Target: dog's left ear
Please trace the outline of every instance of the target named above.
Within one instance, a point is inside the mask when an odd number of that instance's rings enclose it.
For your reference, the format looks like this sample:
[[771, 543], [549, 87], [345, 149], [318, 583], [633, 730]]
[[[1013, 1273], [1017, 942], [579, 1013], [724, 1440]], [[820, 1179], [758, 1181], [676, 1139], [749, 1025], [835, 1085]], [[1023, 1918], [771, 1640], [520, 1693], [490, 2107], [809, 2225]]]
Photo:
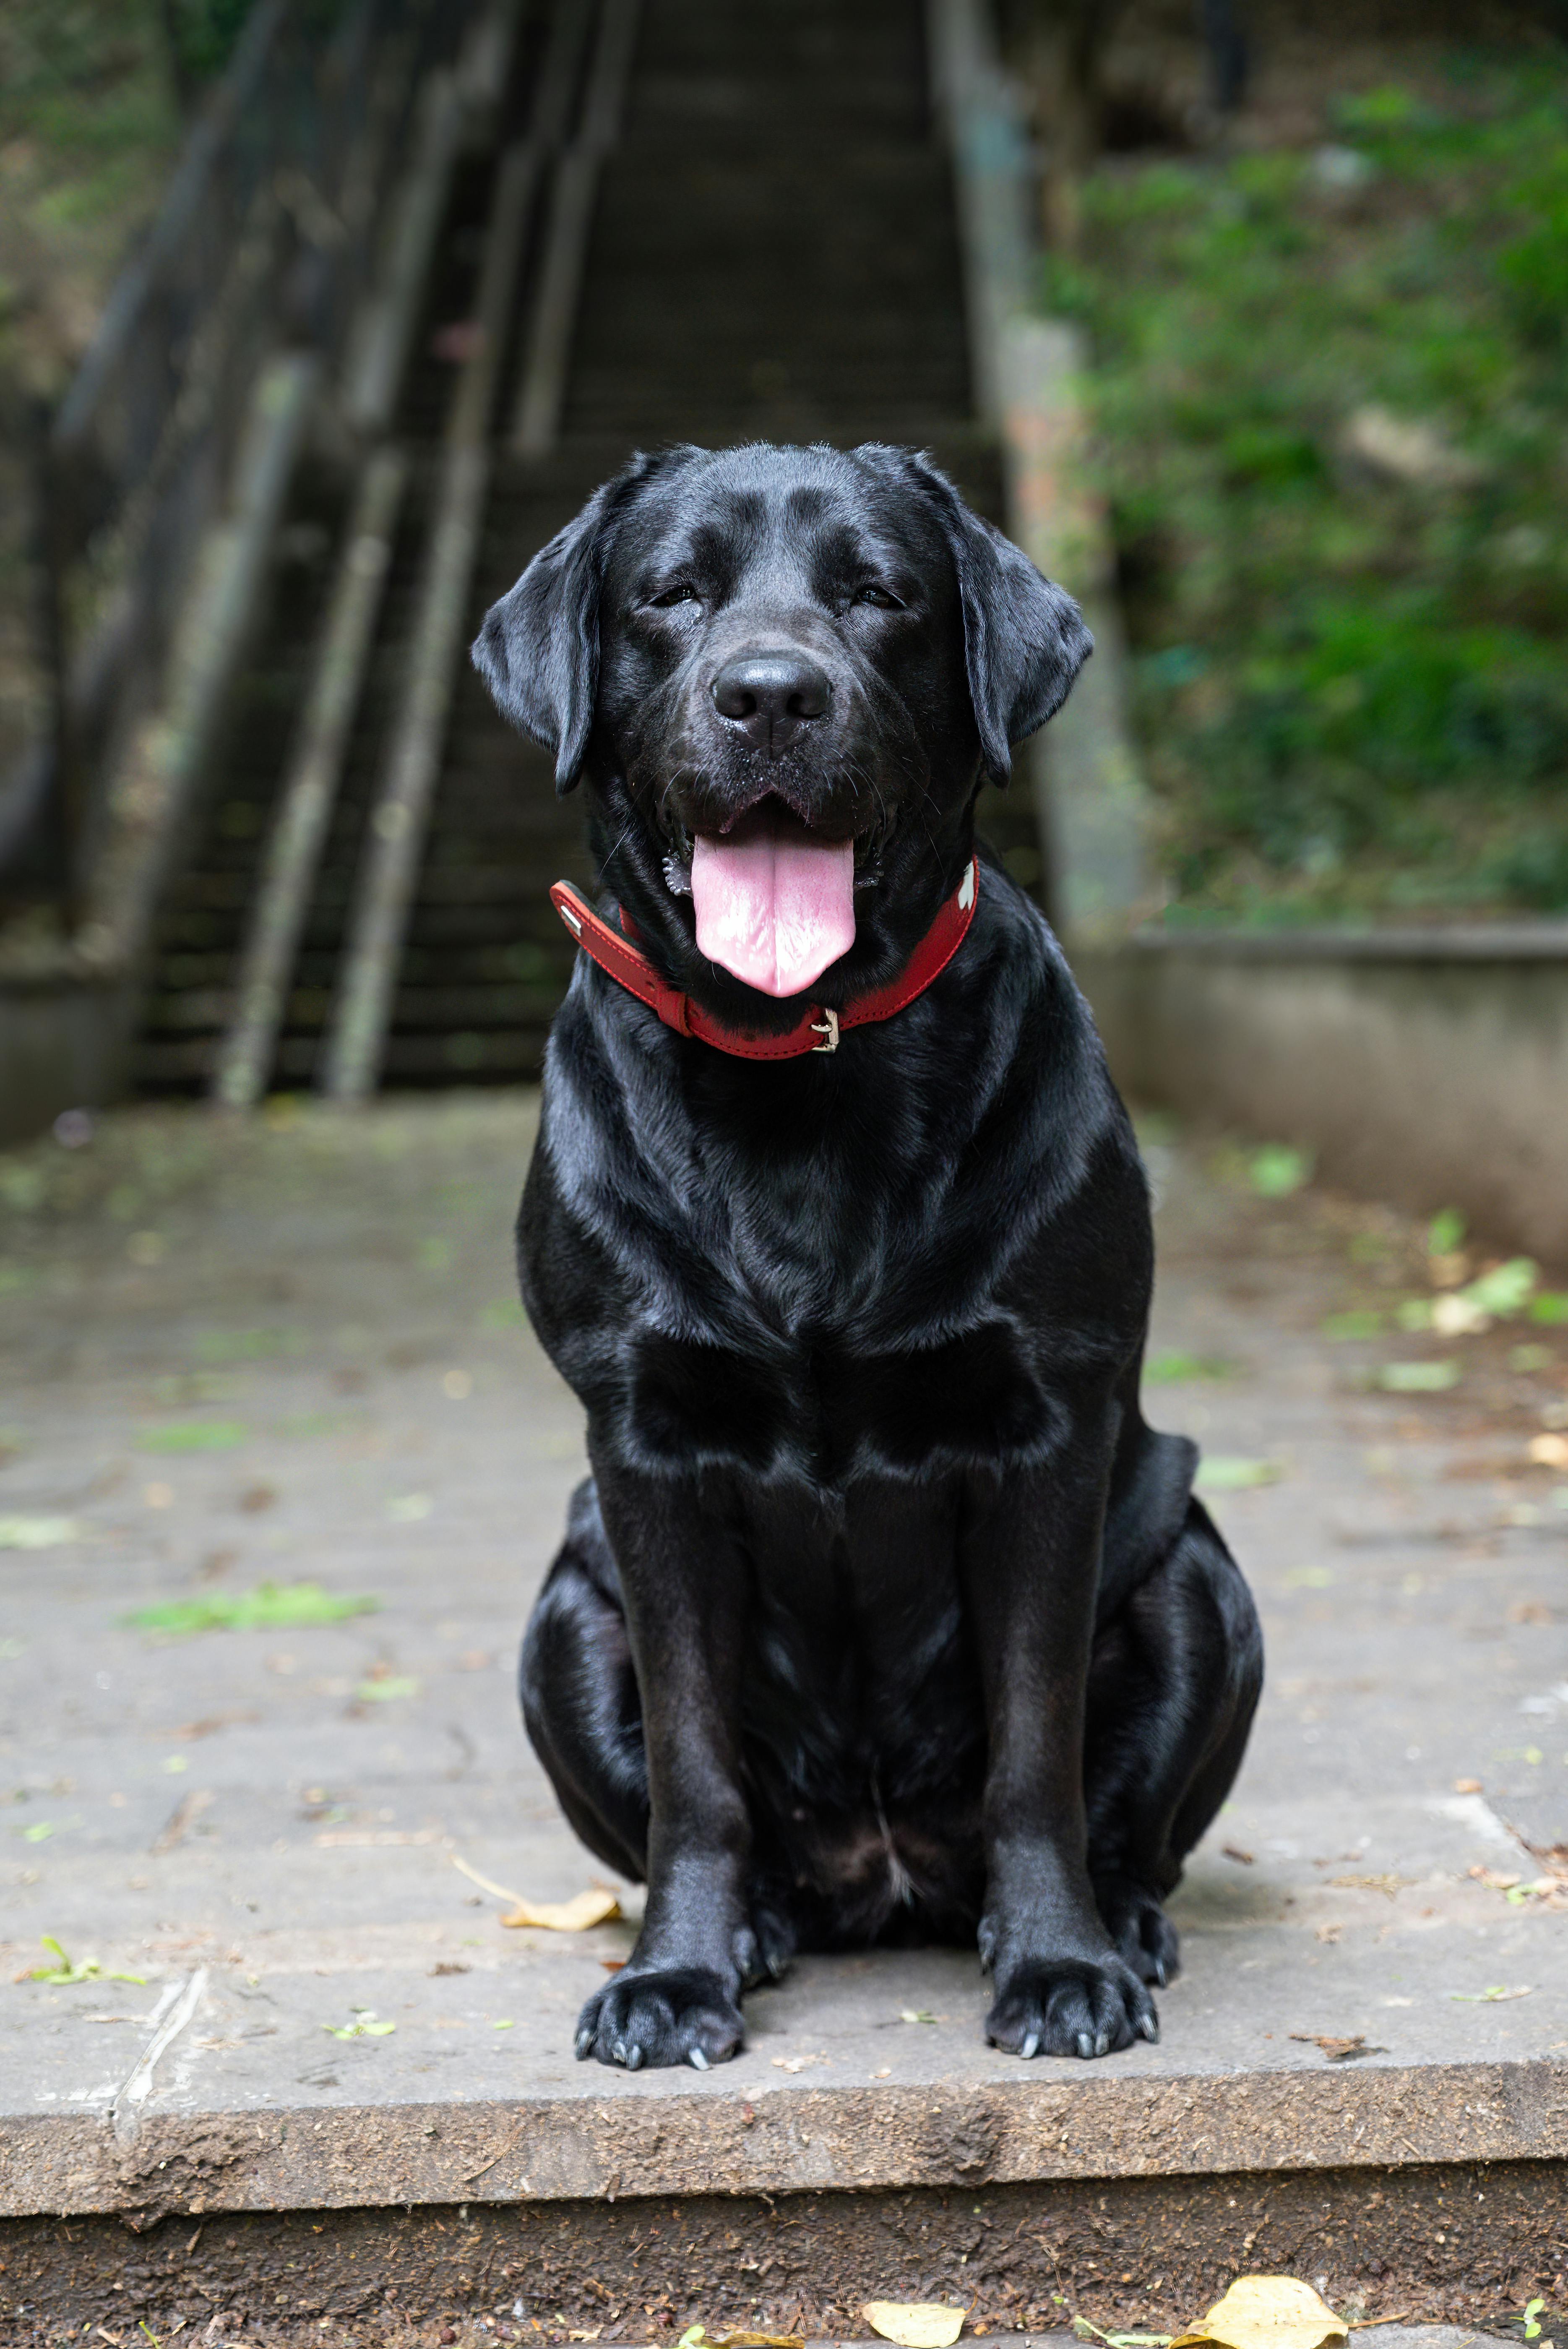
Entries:
[[969, 508], [945, 476], [921, 455], [907, 460], [935, 510], [950, 543], [962, 600], [967, 674], [987, 780], [1005, 785], [1011, 773], [1011, 745], [1031, 735], [1058, 710], [1094, 644], [1074, 598], [1044, 576], [1019, 549]]
[[605, 539], [611, 518], [662, 462], [638, 454], [623, 472], [599, 489], [578, 515], [535, 555], [511, 589], [489, 610], [470, 655], [503, 717], [554, 755], [556, 788], [563, 795], [577, 781], [592, 728], [598, 682], [600, 637], [599, 616]]

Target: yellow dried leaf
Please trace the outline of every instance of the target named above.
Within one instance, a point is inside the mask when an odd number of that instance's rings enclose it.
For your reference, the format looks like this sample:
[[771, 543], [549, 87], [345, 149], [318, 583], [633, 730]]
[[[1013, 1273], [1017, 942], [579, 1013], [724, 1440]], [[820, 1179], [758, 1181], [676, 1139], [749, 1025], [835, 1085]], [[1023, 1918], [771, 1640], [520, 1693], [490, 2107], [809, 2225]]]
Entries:
[[531, 1903], [521, 1899], [500, 1919], [501, 1925], [512, 1928], [535, 1928], [567, 1932], [581, 1931], [621, 1915], [617, 1897], [606, 1889], [589, 1888], [562, 1903]]
[[1202, 2344], [1222, 2344], [1222, 2349], [1320, 2349], [1347, 2340], [1347, 2327], [1312, 2287], [1297, 2279], [1279, 2276], [1247, 2276], [1237, 2279], [1221, 2300], [1197, 2323], [1176, 2336], [1171, 2349], [1202, 2349]]
[[617, 1895], [603, 1887], [590, 1888], [562, 1903], [536, 1903], [481, 1875], [459, 1855], [453, 1855], [453, 1864], [471, 1881], [512, 1906], [499, 1920], [505, 1926], [578, 1932], [621, 1915]]
[[940, 2303], [902, 2303], [876, 2302], [864, 2304], [861, 2312], [873, 2333], [904, 2349], [949, 2349], [959, 2338], [966, 2312], [962, 2308]]

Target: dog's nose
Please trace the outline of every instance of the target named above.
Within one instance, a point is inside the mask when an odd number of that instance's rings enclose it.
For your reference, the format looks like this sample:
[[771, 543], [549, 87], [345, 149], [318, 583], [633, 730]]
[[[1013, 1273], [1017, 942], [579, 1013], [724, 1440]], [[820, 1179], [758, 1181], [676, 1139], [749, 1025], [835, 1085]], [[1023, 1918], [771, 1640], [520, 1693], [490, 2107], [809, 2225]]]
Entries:
[[713, 679], [710, 690], [717, 712], [744, 733], [752, 745], [777, 752], [793, 740], [805, 724], [824, 715], [831, 699], [831, 683], [822, 669], [804, 655], [795, 651], [748, 652], [728, 661]]

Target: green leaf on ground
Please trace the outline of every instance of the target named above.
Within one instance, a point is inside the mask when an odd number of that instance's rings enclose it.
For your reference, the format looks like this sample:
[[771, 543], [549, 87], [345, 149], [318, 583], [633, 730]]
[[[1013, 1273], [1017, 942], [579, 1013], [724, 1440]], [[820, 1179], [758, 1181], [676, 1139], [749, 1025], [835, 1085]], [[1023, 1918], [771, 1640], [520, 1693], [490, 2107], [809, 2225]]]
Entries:
[[51, 1838], [56, 1831], [54, 1823], [46, 1821], [39, 1821], [17, 1829], [23, 1839], [36, 1845]]
[[378, 2019], [374, 2009], [353, 2009], [354, 2020], [346, 2025], [324, 2024], [322, 2028], [338, 2040], [350, 2040], [364, 2036], [378, 2037], [390, 2034], [397, 2029], [394, 2021]]
[[434, 1505], [432, 1497], [427, 1494], [417, 1493], [388, 1498], [386, 1504], [387, 1516], [395, 1522], [405, 1523], [421, 1522], [432, 1515]]
[[1263, 1198], [1282, 1198], [1292, 1195], [1310, 1181], [1314, 1163], [1311, 1154], [1288, 1145], [1276, 1143], [1264, 1145], [1251, 1154], [1248, 1172], [1253, 1189]]
[[54, 1964], [34, 1968], [25, 1978], [55, 1986], [73, 1986], [83, 1982], [116, 1981], [144, 1986], [146, 1978], [130, 1972], [102, 1968], [94, 1957], [74, 1963], [57, 1939], [46, 1935], [41, 1937], [41, 1945], [53, 1955]]
[[162, 1454], [194, 1453], [231, 1449], [245, 1442], [249, 1432], [245, 1424], [235, 1421], [170, 1423], [144, 1431], [138, 1440], [139, 1450]]
[[1449, 1208], [1439, 1212], [1430, 1221], [1427, 1236], [1427, 1249], [1430, 1256], [1449, 1256], [1460, 1247], [1466, 1236], [1467, 1225], [1463, 1214], [1457, 1209]]
[[78, 1538], [80, 1529], [71, 1518], [54, 1516], [12, 1516], [0, 1517], [0, 1549], [34, 1550], [64, 1545]]
[[1535, 1296], [1529, 1305], [1529, 1319], [1540, 1324], [1553, 1326], [1568, 1324], [1568, 1293], [1545, 1291]]
[[1479, 1310], [1501, 1318], [1508, 1318], [1524, 1309], [1539, 1278], [1539, 1268], [1531, 1258], [1521, 1257], [1500, 1264], [1465, 1286], [1458, 1294]]
[[1279, 1481], [1284, 1475], [1284, 1464], [1266, 1459], [1210, 1454], [1203, 1459], [1194, 1479], [1195, 1487], [1202, 1491], [1238, 1491], [1267, 1485]]
[[1167, 1384], [1222, 1381], [1236, 1376], [1239, 1365], [1222, 1358], [1201, 1355], [1180, 1350], [1169, 1350], [1150, 1356], [1145, 1362], [1143, 1375], [1146, 1384]]
[[1352, 1341], [1374, 1338], [1380, 1335], [1385, 1326], [1385, 1315], [1380, 1309], [1353, 1309], [1328, 1314], [1320, 1323], [1321, 1332], [1334, 1341]]
[[122, 1619], [126, 1627], [183, 1635], [211, 1630], [272, 1630], [335, 1623], [352, 1617], [377, 1610], [382, 1602], [373, 1596], [345, 1597], [328, 1593], [314, 1581], [284, 1585], [264, 1582], [252, 1592], [211, 1592], [198, 1599], [163, 1601], [135, 1610]]
[[1461, 1374], [1460, 1364], [1450, 1358], [1436, 1361], [1398, 1362], [1382, 1365], [1376, 1374], [1375, 1384], [1385, 1392], [1402, 1394], [1448, 1392], [1459, 1383]]
[[1395, 1309], [1395, 1319], [1400, 1330], [1408, 1334], [1418, 1334], [1433, 1327], [1434, 1312], [1433, 1300], [1427, 1297], [1415, 1297], [1402, 1300]]
[[379, 1679], [368, 1678], [359, 1682], [356, 1693], [360, 1702], [382, 1702], [408, 1698], [418, 1694], [421, 1683], [417, 1677], [388, 1675]]

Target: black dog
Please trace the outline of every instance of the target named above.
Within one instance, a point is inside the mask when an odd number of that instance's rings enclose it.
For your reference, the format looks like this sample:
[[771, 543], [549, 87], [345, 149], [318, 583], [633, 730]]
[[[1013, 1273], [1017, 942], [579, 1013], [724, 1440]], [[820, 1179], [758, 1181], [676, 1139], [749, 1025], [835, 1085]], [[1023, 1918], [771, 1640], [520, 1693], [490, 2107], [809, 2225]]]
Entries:
[[[1159, 2033], [1149, 1989], [1174, 1967], [1177, 1940], [1160, 1906], [1237, 1772], [1261, 1682], [1261, 1637], [1246, 1585], [1191, 1487], [1195, 1447], [1146, 1427], [1138, 1392], [1153, 1256], [1145, 1175], [1088, 1012], [1040, 912], [992, 861], [970, 865], [975, 792], [1059, 705], [1090, 645], [1077, 609], [915, 454], [873, 444], [852, 452], [761, 447], [639, 458], [542, 552], [487, 617], [475, 657], [505, 715], [555, 752], [561, 790], [583, 774], [603, 886], [665, 990], [661, 1014], [583, 954], [548, 1043], [542, 1124], [518, 1226], [523, 1295], [541, 1340], [586, 1406], [592, 1469], [525, 1637], [521, 1685], [528, 1730], [576, 1833], [611, 1868], [648, 1883], [645, 1922], [630, 1962], [583, 2011], [576, 2052], [631, 2067], [727, 2058], [743, 2044], [739, 1995], [805, 1949], [974, 1938], [996, 1982], [987, 2035], [1017, 2054], [1099, 2054]], [[855, 1004], [898, 980], [943, 920], [970, 924], [941, 975], [895, 1016], [852, 1027]], [[804, 1018], [822, 1043], [790, 1059], [736, 1057], [789, 1040]], [[699, 1017], [735, 1049], [672, 1030]]]

